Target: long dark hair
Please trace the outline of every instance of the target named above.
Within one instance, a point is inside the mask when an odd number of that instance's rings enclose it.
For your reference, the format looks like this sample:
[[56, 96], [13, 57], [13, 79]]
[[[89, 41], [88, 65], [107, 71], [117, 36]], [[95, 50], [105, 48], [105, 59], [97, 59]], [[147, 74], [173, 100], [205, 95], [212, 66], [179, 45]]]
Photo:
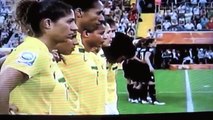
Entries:
[[86, 11], [87, 11], [92, 8], [94, 8], [96, 2], [97, 4], [97, 2], [101, 0], [60, 0], [62, 1], [73, 6], [73, 9], [80, 8], [81, 8], [81, 10], [85, 12]]
[[40, 35], [41, 34], [40, 23], [42, 19], [48, 18], [55, 22], [62, 17], [63, 17], [71, 13], [71, 11], [72, 7], [69, 5], [64, 3], [64, 2], [57, 0], [45, 0], [39, 1], [25, 0], [21, 0], [18, 4], [18, 5], [16, 9], [16, 19], [19, 24], [23, 27], [27, 27], [24, 29], [28, 29], [36, 35]]
[[133, 40], [132, 38], [125, 34], [120, 32], [116, 32], [115, 38], [113, 38], [112, 42], [110, 47], [103, 47], [103, 50], [106, 57], [107, 61], [111, 63], [115, 63], [119, 57], [123, 56], [128, 59], [129, 58], [133, 57], [135, 54], [136, 49], [132, 42]]

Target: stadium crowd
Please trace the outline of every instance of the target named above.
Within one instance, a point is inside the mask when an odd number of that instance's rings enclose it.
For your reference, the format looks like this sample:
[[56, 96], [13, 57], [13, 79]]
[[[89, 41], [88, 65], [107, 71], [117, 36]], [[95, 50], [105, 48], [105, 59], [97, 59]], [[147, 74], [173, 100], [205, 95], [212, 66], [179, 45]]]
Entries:
[[156, 6], [158, 6], [156, 10], [156, 19], [155, 17], [156, 23], [156, 27], [160, 28], [164, 31], [209, 31], [213, 30], [213, 1], [211, 0], [163, 0]]
[[135, 3], [132, 3], [130, 6], [130, 1], [126, 1], [126, 3], [119, 0], [102, 0], [102, 1], [104, 4], [104, 14], [106, 18], [110, 17], [116, 21], [118, 27], [117, 31], [120, 32], [124, 33], [132, 37], [135, 37], [136, 33], [137, 21], [138, 23], [139, 16], [139, 12]]
[[0, 47], [3, 48], [14, 48], [18, 46], [22, 41], [22, 35], [19, 31], [19, 29], [16, 23], [14, 15], [14, 11], [12, 7], [15, 2], [13, 0], [9, 2], [6, 2], [0, 1], [0, 9], [1, 7], [0, 14]]
[[160, 59], [157, 59], [161, 61], [161, 64], [159, 66], [160, 68], [164, 68], [168, 69], [170, 64], [204, 64], [213, 64], [213, 55], [212, 46], [207, 46], [209, 47], [194, 47], [182, 48], [174, 49], [176, 48], [171, 48], [161, 49], [159, 52]]
[[[118, 27], [117, 32], [121, 32], [126, 34], [132, 37], [135, 37], [137, 24], [139, 18], [139, 14], [135, 4], [134, 2], [131, 6], [130, 3], [130, 1], [125, 1], [127, 2], [123, 3], [119, 0], [102, 0], [102, 1], [104, 5], [104, 10], [103, 10], [105, 18], [113, 18], [111, 19], [115, 20], [116, 24]], [[1, 7], [0, 14], [0, 48], [14, 48], [18, 46], [19, 44], [23, 42], [23, 37], [25, 36], [21, 33], [19, 28], [15, 20], [14, 13], [15, 12], [13, 8], [12, 7], [14, 6], [15, 2], [15, 0], [11, 0], [10, 2], [1, 0], [0, 3], [0, 9]], [[5, 55], [0, 53], [0, 57], [4, 56]]]

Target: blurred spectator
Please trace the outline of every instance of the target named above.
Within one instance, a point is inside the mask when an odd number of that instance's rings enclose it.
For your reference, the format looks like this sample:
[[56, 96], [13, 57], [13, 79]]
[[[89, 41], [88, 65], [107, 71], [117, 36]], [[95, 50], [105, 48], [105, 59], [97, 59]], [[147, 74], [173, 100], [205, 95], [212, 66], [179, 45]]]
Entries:
[[138, 13], [139, 15], [138, 10], [135, 3], [133, 3], [129, 12], [129, 16], [128, 17], [129, 21], [132, 21], [136, 23], [138, 20], [138, 15], [139, 17]]
[[177, 31], [178, 27], [177, 29], [178, 26], [178, 22], [177, 19], [172, 19], [170, 28], [168, 28], [172, 31]]
[[186, 4], [185, 6], [185, 4], [181, 4], [177, 9], [178, 9], [179, 16], [181, 17], [185, 15]]
[[120, 23], [118, 27], [118, 31], [117, 29], [118, 32], [126, 33], [127, 26], [126, 25], [123, 21], [121, 22]]
[[191, 21], [193, 14], [191, 8], [187, 7], [184, 15], [185, 17], [186, 23], [189, 21]]
[[154, 31], [150, 29], [148, 29], [147, 33], [147, 37], [150, 38], [154, 38]]
[[200, 16], [206, 16], [207, 18], [207, 11], [205, 7], [200, 7]]
[[212, 16], [206, 25], [206, 29], [209, 30], [213, 30], [213, 18]]
[[198, 5], [198, 0], [190, 0], [193, 7]]
[[213, 55], [212, 57], [213, 53], [211, 49], [210, 49], [208, 50], [207, 50], [205, 54], [206, 58], [206, 63], [210, 64], [213, 63], [212, 60], [213, 62]]
[[171, 64], [179, 64], [180, 62], [180, 52], [178, 50], [174, 49], [172, 49], [172, 57]]
[[170, 49], [166, 49], [163, 53], [162, 51], [161, 57], [163, 60], [161, 67], [162, 66], [164, 68], [169, 68], [170, 63], [172, 59], [172, 53]]
[[158, 39], [162, 38], [163, 35], [162, 31], [161, 26], [156, 26], [155, 34], [154, 38]]
[[122, 11], [119, 6], [116, 6], [115, 10], [114, 11], [114, 17], [112, 18], [120, 20], [122, 15]]
[[164, 20], [166, 21], [163, 23], [163, 30], [167, 30], [165, 31], [169, 30], [170, 25], [171, 27], [171, 22], [167, 21], [169, 20]]
[[122, 23], [127, 24], [125, 25], [129, 24], [130, 21], [129, 20], [127, 17], [122, 17], [120, 21]]
[[153, 0], [140, 0], [139, 4], [141, 8], [143, 13], [154, 13], [155, 11], [155, 1]]
[[123, 8], [122, 4], [123, 0], [113, 0], [113, 9], [114, 9], [118, 6], [122, 11], [123, 9]]
[[195, 30], [199, 31], [203, 30], [202, 26], [199, 20], [197, 24], [197, 21], [195, 20], [194, 19], [193, 23], [195, 26]]
[[166, 0], [167, 4], [168, 5], [172, 6], [173, 5], [177, 5], [178, 1], [177, 3], [178, 0]]
[[155, 21], [157, 25], [162, 23], [163, 19], [163, 14], [162, 16], [161, 11], [158, 11], [155, 15]]
[[105, 17], [108, 18], [113, 17], [111, 16], [112, 14], [112, 9], [111, 11], [112, 7], [112, 0], [111, 2], [110, 0], [106, 2], [104, 6], [103, 12]]
[[123, 12], [122, 18], [128, 18], [129, 14], [126, 10]]
[[208, 52], [208, 61], [206, 61], [210, 64], [213, 64], [213, 52], [211, 48], [210, 48]]
[[197, 55], [198, 57], [198, 63], [201, 64], [205, 64], [205, 52], [203, 48], [199, 48], [201, 49], [197, 49], [198, 53]]
[[193, 58], [192, 52], [192, 48], [188, 49], [190, 50], [185, 49], [183, 55], [183, 59], [182, 64], [193, 64], [194, 63]]
[[5, 17], [2, 15], [0, 15], [0, 26], [2, 26], [5, 20]]
[[177, 12], [174, 10], [172, 10], [169, 14], [169, 15], [171, 19], [171, 21], [177, 20], [178, 16]]
[[186, 31], [187, 30], [194, 30], [195, 28], [194, 24], [192, 23], [190, 22], [192, 21], [187, 21], [184, 27]]
[[207, 0], [199, 0], [199, 4], [201, 7], [205, 7], [207, 2]]
[[[212, 0], [206, 1], [208, 0], [162, 0], [160, 9], [158, 10], [156, 10], [156, 18], [155, 16], [156, 25], [157, 25], [161, 24], [163, 29], [161, 30], [166, 31], [179, 31], [188, 30], [192, 31], [197, 30], [201, 31], [202, 30], [213, 30], [211, 29], [206, 29], [206, 25], [209, 21], [211, 16], [213, 16], [213, 2]], [[190, 21], [194, 26], [194, 28], [192, 29], [184, 28], [188, 25]], [[169, 24], [170, 22], [171, 26], [167, 27]]]
[[201, 24], [203, 28], [206, 28], [206, 24], [207, 24], [209, 20], [206, 16], [201, 16], [203, 17], [199, 20], [201, 20]]
[[199, 17], [200, 13], [200, 11], [199, 6], [195, 6], [193, 9], [193, 12], [195, 16]]

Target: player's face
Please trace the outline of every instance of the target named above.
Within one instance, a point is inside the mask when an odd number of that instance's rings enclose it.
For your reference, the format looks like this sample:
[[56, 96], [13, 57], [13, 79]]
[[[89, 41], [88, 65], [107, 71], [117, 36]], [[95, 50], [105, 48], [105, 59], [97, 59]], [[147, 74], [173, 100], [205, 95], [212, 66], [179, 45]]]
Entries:
[[105, 28], [104, 37], [105, 40], [103, 44], [104, 47], [109, 47], [111, 44], [113, 35], [112, 37], [112, 30], [110, 26], [109, 25], [108, 23]]
[[76, 38], [72, 38], [74, 39], [67, 39], [65, 42], [59, 43], [56, 45], [56, 48], [60, 54], [67, 55], [71, 54], [72, 52], [73, 50], [74, 52], [75, 45], [79, 44], [78, 43]]
[[70, 14], [66, 16], [61, 18], [55, 22], [53, 24], [51, 28], [51, 32], [49, 32], [49, 35], [51, 35], [51, 37], [56, 43], [65, 42], [68, 40], [75, 40], [78, 28], [75, 22], [75, 18], [73, 10], [71, 10], [71, 14]]
[[102, 20], [103, 21], [104, 21], [103, 10], [104, 6], [103, 8], [103, 5], [101, 1], [99, 1], [94, 4], [94, 8], [92, 8], [85, 12], [83, 12], [82, 19], [82, 23], [84, 27], [88, 27], [90, 28], [92, 26], [100, 25]]
[[88, 43], [90, 44], [90, 47], [94, 48], [98, 48], [102, 47], [103, 44], [105, 40], [104, 41], [103, 37], [105, 30], [105, 26], [101, 25], [99, 25], [98, 29], [91, 33], [89, 33], [89, 39]]
[[115, 37], [116, 29], [117, 31], [117, 26], [115, 25], [110, 26], [111, 28], [111, 37], [114, 38]]

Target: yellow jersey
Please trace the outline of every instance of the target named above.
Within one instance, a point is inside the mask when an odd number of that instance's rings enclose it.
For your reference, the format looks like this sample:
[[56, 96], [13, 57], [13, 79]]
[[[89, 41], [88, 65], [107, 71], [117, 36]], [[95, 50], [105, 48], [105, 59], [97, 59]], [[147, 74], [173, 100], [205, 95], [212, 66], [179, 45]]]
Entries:
[[116, 77], [115, 79], [116, 75], [116, 70], [118, 69], [118, 65], [117, 63], [113, 64], [108, 63], [106, 60], [103, 50], [101, 49], [98, 53], [99, 57], [102, 61], [102, 64], [105, 64], [102, 66], [106, 67], [105, 75], [106, 73], [107, 75], [106, 91], [106, 104], [113, 103], [117, 103], [117, 92]]
[[72, 106], [73, 98], [71, 98], [70, 93], [74, 91], [68, 89], [71, 89], [69, 85], [66, 81], [61, 71], [56, 62], [54, 62], [54, 77], [57, 82], [61, 84], [57, 84], [51, 96], [51, 114], [56, 115], [73, 115], [77, 113], [78, 107], [79, 106], [75, 107]]
[[117, 94], [117, 90], [116, 77], [115, 79], [116, 75], [116, 72], [118, 68], [118, 67], [117, 63], [113, 64], [109, 64], [108, 62], [107, 70], [108, 68], [107, 75], [107, 103], [117, 103], [117, 99], [118, 99]]
[[73, 88], [78, 94], [79, 100], [79, 114], [82, 115], [100, 115], [105, 113], [105, 107], [104, 109], [105, 101], [105, 88], [103, 87], [105, 83], [106, 82], [100, 78], [104, 76], [101, 65], [97, 64], [98, 60], [93, 58], [97, 58], [93, 56], [96, 54], [90, 52], [90, 53], [85, 51], [84, 46], [83, 47], [81, 40], [79, 32], [78, 35], [79, 45], [77, 45], [71, 55], [68, 55], [64, 56], [67, 64], [66, 65], [61, 63], [59, 63], [59, 65], [63, 73], [65, 78], [67, 81]]
[[15, 104], [18, 108], [20, 113], [31, 114], [50, 114], [51, 112], [51, 107], [50, 96], [54, 89], [57, 83], [54, 79], [53, 73], [52, 70], [52, 62], [53, 62], [52, 58], [53, 58], [45, 44], [39, 40], [35, 38], [31, 37], [26, 37], [24, 42], [17, 47], [7, 58], [3, 65], [3, 66], [2, 70], [7, 67], [13, 68], [22, 72], [28, 75], [30, 79], [18, 86], [10, 93], [10, 98], [9, 100], [10, 104]]

